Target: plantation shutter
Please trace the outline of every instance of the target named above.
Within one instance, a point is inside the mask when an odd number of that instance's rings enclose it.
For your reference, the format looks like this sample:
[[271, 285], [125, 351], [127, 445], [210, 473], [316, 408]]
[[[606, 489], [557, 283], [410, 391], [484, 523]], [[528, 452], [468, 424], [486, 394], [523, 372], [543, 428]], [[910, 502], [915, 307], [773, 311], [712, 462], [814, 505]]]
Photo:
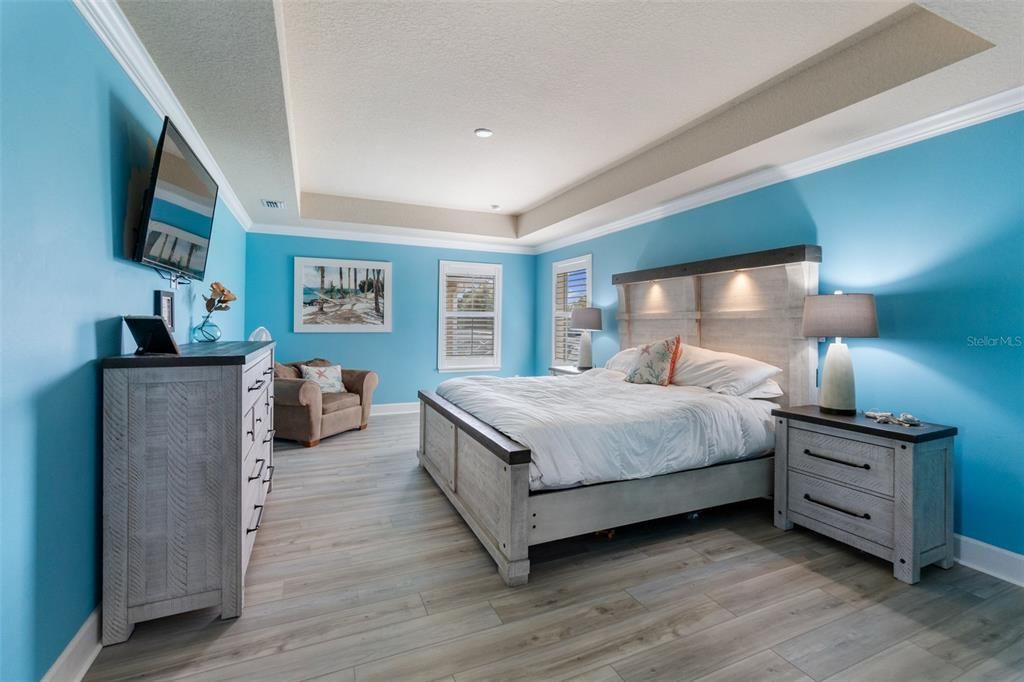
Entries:
[[500, 365], [500, 292], [501, 276], [500, 265], [442, 262], [441, 267], [440, 296], [439, 369], [497, 369]]
[[577, 362], [579, 350], [580, 332], [569, 330], [572, 310], [589, 306], [591, 284], [590, 267], [590, 256], [555, 263], [553, 275], [554, 298], [553, 315], [553, 365], [571, 365]]

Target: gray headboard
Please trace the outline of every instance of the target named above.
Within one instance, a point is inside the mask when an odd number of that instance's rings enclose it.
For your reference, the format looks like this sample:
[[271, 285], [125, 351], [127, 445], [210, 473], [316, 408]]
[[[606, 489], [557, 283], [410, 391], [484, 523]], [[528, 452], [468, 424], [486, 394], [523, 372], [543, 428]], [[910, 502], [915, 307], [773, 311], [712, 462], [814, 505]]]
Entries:
[[784, 372], [776, 379], [786, 393], [779, 401], [786, 405], [812, 404], [817, 401], [816, 374], [818, 363], [817, 341], [801, 336], [802, 313], [805, 296], [818, 294], [818, 272], [822, 253], [819, 246], [801, 245], [613, 275], [619, 298], [618, 316], [621, 347], [625, 348], [679, 334], [684, 343], [748, 356], [781, 368]]

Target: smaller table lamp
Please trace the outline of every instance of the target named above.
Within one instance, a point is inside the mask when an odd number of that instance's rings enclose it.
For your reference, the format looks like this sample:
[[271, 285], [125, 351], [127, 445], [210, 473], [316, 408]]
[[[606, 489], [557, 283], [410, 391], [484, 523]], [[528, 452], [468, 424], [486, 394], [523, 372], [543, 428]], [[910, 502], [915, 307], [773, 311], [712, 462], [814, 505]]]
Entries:
[[592, 369], [592, 349], [590, 332], [593, 330], [598, 331], [602, 329], [601, 309], [592, 307], [574, 309], [571, 314], [570, 329], [581, 332], [580, 344], [577, 365], [578, 369]]
[[846, 294], [837, 290], [834, 295], [806, 296], [803, 315], [803, 335], [807, 337], [835, 337], [835, 341], [828, 346], [822, 377], [818, 408], [824, 413], [848, 415], [856, 415], [855, 384], [852, 363], [848, 347], [842, 341], [842, 337], [879, 337], [874, 296], [870, 294]]

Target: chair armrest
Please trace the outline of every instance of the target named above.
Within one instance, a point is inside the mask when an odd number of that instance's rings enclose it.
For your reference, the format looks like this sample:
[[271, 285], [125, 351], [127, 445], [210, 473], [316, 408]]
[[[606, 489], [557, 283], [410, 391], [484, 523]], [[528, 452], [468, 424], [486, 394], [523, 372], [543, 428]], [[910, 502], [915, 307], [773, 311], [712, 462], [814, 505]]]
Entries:
[[311, 407], [315, 413], [322, 413], [322, 395], [320, 387], [316, 382], [303, 379], [275, 378], [274, 383], [274, 398], [276, 404]]
[[366, 427], [372, 404], [372, 395], [379, 382], [379, 376], [374, 372], [369, 370], [347, 369], [342, 368], [342, 379], [347, 391], [358, 394], [360, 398], [362, 410], [362, 416], [361, 427]]

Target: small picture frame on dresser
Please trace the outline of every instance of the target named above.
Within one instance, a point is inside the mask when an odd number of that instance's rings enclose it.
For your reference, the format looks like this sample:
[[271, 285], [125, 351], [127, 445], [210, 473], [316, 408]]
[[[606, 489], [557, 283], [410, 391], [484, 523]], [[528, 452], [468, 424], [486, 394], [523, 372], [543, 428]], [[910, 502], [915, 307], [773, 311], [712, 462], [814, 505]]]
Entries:
[[174, 292], [162, 290], [154, 290], [154, 307], [153, 314], [162, 317], [170, 330], [174, 332]]

